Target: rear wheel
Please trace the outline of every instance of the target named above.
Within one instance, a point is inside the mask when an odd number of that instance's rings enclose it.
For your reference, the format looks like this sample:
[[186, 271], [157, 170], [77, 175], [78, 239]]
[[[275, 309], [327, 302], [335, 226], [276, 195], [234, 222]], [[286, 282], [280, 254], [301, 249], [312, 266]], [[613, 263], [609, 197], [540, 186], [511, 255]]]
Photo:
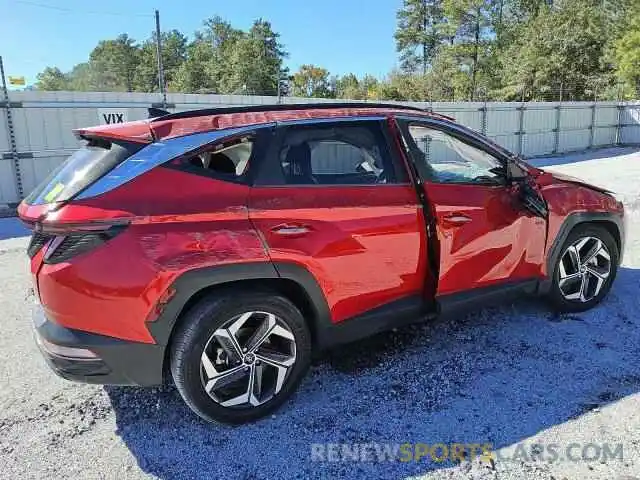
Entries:
[[283, 403], [295, 390], [309, 366], [311, 349], [310, 335], [304, 319], [297, 308], [287, 299], [276, 294], [260, 293], [238, 293], [206, 298], [189, 311], [181, 323], [171, 347], [171, 369], [175, 384], [183, 398], [192, 410], [205, 420], [229, 423], [241, 423], [267, 415]]
[[569, 235], [555, 266], [550, 297], [555, 306], [562, 311], [573, 312], [584, 311], [598, 304], [606, 296], [610, 289], [617, 272], [619, 254], [617, 244], [609, 232], [602, 227], [595, 225], [577, 226]]

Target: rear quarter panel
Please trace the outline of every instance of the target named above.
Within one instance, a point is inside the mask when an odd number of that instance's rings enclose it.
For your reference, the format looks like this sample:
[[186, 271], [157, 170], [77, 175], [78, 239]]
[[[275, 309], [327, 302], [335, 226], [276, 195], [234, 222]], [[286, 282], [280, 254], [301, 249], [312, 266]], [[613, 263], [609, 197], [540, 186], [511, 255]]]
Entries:
[[42, 264], [38, 277], [41, 301], [45, 309], [54, 320], [64, 326], [125, 339], [153, 343], [153, 339], [145, 325], [146, 320], [153, 320], [153, 312], [160, 297], [179, 275], [191, 269], [233, 263], [268, 261], [263, 245], [248, 219], [247, 200], [249, 187], [163, 167], [158, 167], [109, 192], [62, 208], [56, 218], [57, 222], [79, 222], [108, 218], [127, 218], [132, 223], [123, 233], [94, 250], [77, 256], [68, 262], [52, 265]]

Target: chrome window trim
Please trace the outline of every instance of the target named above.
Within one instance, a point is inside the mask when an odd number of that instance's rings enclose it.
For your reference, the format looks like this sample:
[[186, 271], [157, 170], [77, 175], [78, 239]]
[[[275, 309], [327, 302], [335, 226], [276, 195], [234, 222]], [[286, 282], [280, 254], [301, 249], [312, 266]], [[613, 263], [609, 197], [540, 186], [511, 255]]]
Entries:
[[124, 161], [111, 171], [88, 187], [73, 199], [81, 200], [94, 197], [110, 191], [124, 184], [156, 167], [184, 154], [216, 141], [243, 133], [248, 133], [260, 129], [274, 127], [275, 123], [267, 123], [212, 131], [193, 134], [152, 143], [148, 145]]

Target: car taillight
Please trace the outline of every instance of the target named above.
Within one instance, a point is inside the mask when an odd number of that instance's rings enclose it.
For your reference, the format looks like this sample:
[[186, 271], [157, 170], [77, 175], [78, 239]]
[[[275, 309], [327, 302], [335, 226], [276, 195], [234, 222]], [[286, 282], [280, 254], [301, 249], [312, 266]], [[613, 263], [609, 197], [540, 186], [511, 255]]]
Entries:
[[54, 264], [66, 261], [78, 255], [89, 251], [103, 244], [116, 236], [127, 227], [123, 225], [116, 225], [97, 231], [89, 231], [71, 232], [67, 234], [59, 234], [55, 236], [49, 245], [43, 261], [47, 264]]
[[45, 234], [38, 232], [34, 232], [32, 236], [29, 244], [27, 248], [27, 253], [30, 258], [33, 258], [40, 250], [53, 236]]

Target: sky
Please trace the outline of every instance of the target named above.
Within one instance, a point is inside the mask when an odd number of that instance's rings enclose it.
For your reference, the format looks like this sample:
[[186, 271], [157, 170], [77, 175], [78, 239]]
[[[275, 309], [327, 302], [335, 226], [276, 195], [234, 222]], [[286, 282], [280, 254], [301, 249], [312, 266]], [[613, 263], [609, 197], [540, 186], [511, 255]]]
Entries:
[[321, 66], [338, 75], [350, 72], [360, 75], [367, 73], [380, 77], [386, 74], [398, 64], [393, 36], [396, 24], [395, 14], [402, 0], [174, 0], [169, 1], [137, 0], [82, 1], [78, 0], [0, 0], [0, 54], [3, 58], [6, 75], [25, 76], [28, 84], [35, 82], [37, 73], [47, 66], [56, 66], [67, 72], [76, 64], [87, 60], [90, 52], [100, 40], [114, 38], [121, 33], [126, 33], [137, 40], [147, 39], [155, 28], [153, 14], [155, 8], [159, 10], [162, 30], [178, 29], [192, 38], [194, 31], [200, 28], [205, 19], [219, 14], [237, 28], [248, 29], [254, 20], [260, 17], [271, 22], [274, 30], [280, 33], [282, 42], [289, 53], [286, 64], [293, 72], [302, 64], [310, 63]]

